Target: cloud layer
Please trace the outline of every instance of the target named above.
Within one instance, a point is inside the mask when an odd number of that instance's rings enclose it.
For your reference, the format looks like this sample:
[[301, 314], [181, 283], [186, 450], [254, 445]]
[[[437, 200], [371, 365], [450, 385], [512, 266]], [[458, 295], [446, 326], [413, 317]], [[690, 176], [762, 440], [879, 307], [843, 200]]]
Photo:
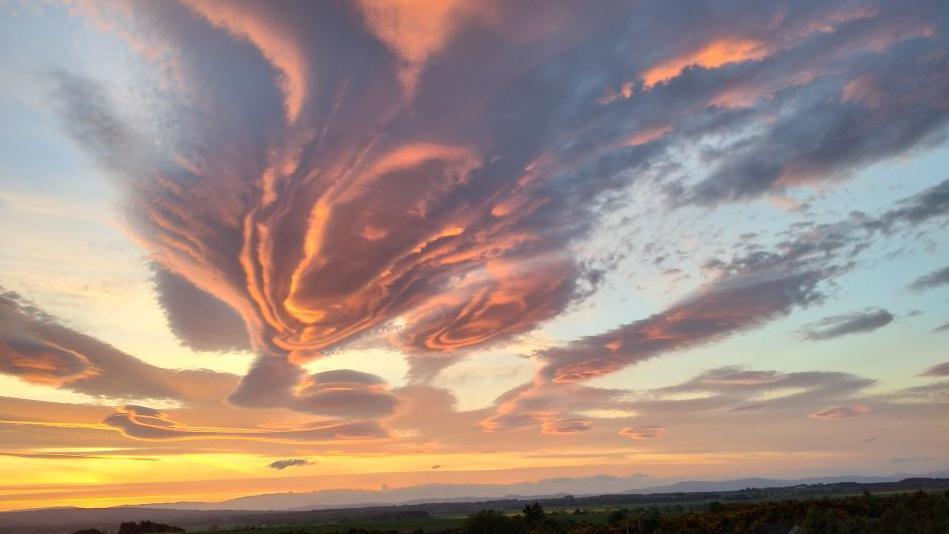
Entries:
[[[0, 184], [0, 218], [23, 230], [0, 238], [14, 252], [0, 262], [0, 312], [0, 381], [13, 391], [0, 399], [0, 464], [47, 482], [62, 476], [41, 461], [68, 458], [104, 481], [126, 460], [161, 480], [203, 478], [226, 493], [238, 472], [268, 492], [360, 483], [373, 487], [473, 477], [488, 482], [602, 474], [645, 465], [668, 476], [726, 476], [738, 466], [749, 470], [860, 470], [908, 457], [935, 471], [946, 458], [949, 393], [941, 348], [949, 209], [949, 178], [944, 173], [949, 122], [949, 21], [943, 1], [747, 2], [738, 0], [549, 2], [353, 0], [349, 2], [133, 0], [115, 5], [79, 1], [61, 12], [82, 43], [82, 62], [25, 61], [44, 94], [17, 96], [43, 106], [41, 119], [11, 121], [10, 139], [46, 132], [50, 115], [71, 172], [55, 167], [44, 143], [11, 159], [33, 162], [26, 170], [0, 164], [0, 177], [29, 177], [64, 206], [107, 191], [129, 252], [134, 291], [112, 290], [92, 306], [82, 295], [96, 290], [85, 265], [56, 245], [73, 239], [73, 224], [103, 241], [105, 221], [61, 221], [17, 196], [21, 182]], [[112, 282], [112, 258], [89, 246], [95, 277]], [[20, 44], [64, 51], [67, 37], [42, 32]]]
[[[494, 1], [475, 11], [450, 3], [425, 9], [376, 3], [270, 5], [190, 1], [131, 4], [125, 15], [133, 32], [122, 35], [173, 78], [172, 90], [158, 96], [165, 116], [182, 128], [133, 123], [114, 103], [107, 87], [72, 73], [57, 74], [58, 96], [67, 128], [123, 190], [128, 224], [156, 264], [156, 284], [172, 328], [190, 347], [225, 350], [251, 346], [260, 359], [231, 400], [250, 406], [275, 404], [264, 393], [282, 371], [282, 387], [305, 388], [305, 374], [275, 368], [293, 366], [360, 338], [390, 331], [385, 340], [412, 355], [415, 376], [424, 380], [463, 352], [531, 331], [582, 298], [602, 275], [567, 250], [590, 236], [599, 217], [609, 212], [609, 200], [644, 174], [671, 165], [670, 150], [718, 138], [722, 155], [707, 157], [708, 172], [684, 180], [667, 176], [665, 187], [672, 205], [709, 205], [779, 193], [802, 184], [842, 179], [862, 165], [940, 140], [948, 116], [945, 35], [938, 2], [923, 2], [909, 10], [888, 3], [830, 6], [819, 3], [749, 6], [724, 1], [700, 10], [653, 2], [631, 5], [608, 2], [580, 13], [566, 5], [546, 5], [545, 14]], [[551, 353], [547, 374], [557, 382], [575, 380], [613, 371], [626, 362], [754, 326], [813, 299], [821, 271], [742, 273], [682, 305], [616, 333], [592, 337]], [[608, 351], [580, 366], [571, 354], [596, 346]], [[287, 406], [308, 410], [320, 394], [312, 390], [309, 402], [281, 394]], [[84, 13], [109, 29], [112, 13], [89, 8]], [[656, 37], [682, 34], [690, 38], [656, 47]]]

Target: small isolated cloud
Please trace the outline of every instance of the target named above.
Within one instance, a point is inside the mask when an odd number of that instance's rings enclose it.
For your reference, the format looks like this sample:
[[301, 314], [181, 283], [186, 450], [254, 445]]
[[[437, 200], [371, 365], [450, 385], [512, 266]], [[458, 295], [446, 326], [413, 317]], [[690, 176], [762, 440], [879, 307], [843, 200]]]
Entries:
[[865, 414], [871, 411], [870, 407], [865, 405], [848, 405], [844, 406], [835, 406], [809, 414], [811, 418], [823, 420], [833, 420], [850, 418]]
[[542, 433], [549, 435], [560, 435], [573, 434], [589, 430], [591, 426], [589, 421], [582, 419], [558, 419], [556, 420], [545, 421], [542, 425]]
[[432, 470], [437, 470], [441, 468], [442, 466], [440, 464], [436, 464], [431, 467]]
[[933, 332], [942, 332], [949, 331], [949, 322], [945, 322], [947, 323], [943, 324], [935, 329], [934, 330]]
[[619, 434], [630, 439], [637, 440], [657, 439], [662, 438], [667, 434], [667, 428], [663, 426], [643, 426], [633, 427], [632, 426], [622, 428], [619, 432]]
[[935, 288], [941, 286], [949, 285], [949, 265], [941, 269], [934, 271], [915, 280], [909, 287], [915, 291], [922, 291]]
[[949, 361], [932, 366], [921, 374], [921, 376], [931, 376], [938, 377], [949, 376]]
[[877, 308], [871, 308], [862, 311], [828, 317], [805, 327], [802, 331], [802, 337], [807, 340], [814, 341], [827, 340], [850, 334], [870, 332], [883, 327], [892, 322], [894, 318], [892, 314], [886, 310]]
[[272, 462], [268, 466], [269, 468], [277, 470], [281, 470], [285, 469], [289, 467], [313, 465], [315, 463], [307, 459], [293, 458], [290, 459], [280, 460]]

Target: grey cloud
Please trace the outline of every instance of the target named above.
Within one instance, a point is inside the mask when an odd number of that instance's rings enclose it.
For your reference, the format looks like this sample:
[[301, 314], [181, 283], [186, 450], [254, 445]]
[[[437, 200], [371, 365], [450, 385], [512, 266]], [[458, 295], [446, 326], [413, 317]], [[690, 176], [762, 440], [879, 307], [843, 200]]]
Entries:
[[542, 433], [550, 435], [568, 435], [587, 431], [591, 429], [591, 425], [589, 420], [573, 418], [575, 419], [558, 419], [549, 421], [545, 421], [542, 425]]
[[862, 221], [863, 226], [869, 230], [881, 230], [888, 233], [905, 227], [918, 225], [943, 218], [949, 215], [949, 178], [938, 184], [899, 202], [896, 207], [887, 211], [880, 216]]
[[775, 317], [787, 314], [793, 307], [810, 304], [821, 297], [815, 286], [829, 274], [820, 269], [802, 272], [779, 273], [773, 276], [763, 275], [734, 276], [693, 298], [649, 318], [626, 325], [608, 333], [588, 337], [545, 352], [544, 357], [549, 362], [543, 371], [544, 376], [556, 382], [573, 382], [612, 372], [626, 366], [666, 352], [686, 348], [711, 341], [760, 324]]
[[398, 404], [398, 399], [390, 393], [384, 381], [375, 375], [347, 370], [336, 370], [311, 375], [308, 384], [298, 392], [296, 406], [298, 410], [319, 414], [353, 417], [378, 417], [392, 414]]
[[739, 367], [730, 366], [709, 370], [682, 384], [651, 391], [660, 399], [667, 396], [685, 392], [709, 392], [730, 397], [745, 398], [764, 392], [783, 390], [804, 390], [793, 394], [813, 398], [851, 395], [874, 384], [873, 380], [861, 378], [851, 374], [838, 372], [820, 372], [814, 371], [804, 372], [782, 373], [775, 371], [754, 371]]
[[949, 381], [944, 380], [938, 382], [921, 386], [916, 386], [902, 389], [884, 396], [888, 401], [900, 404], [911, 404], [916, 405], [933, 404], [938, 405], [949, 404]]
[[307, 459], [292, 458], [290, 459], [280, 460], [272, 462], [268, 466], [269, 468], [277, 470], [281, 470], [285, 469], [289, 467], [304, 466], [312, 465], [315, 463]]
[[171, 330], [183, 344], [196, 350], [209, 351], [251, 350], [246, 328], [240, 316], [229, 306], [212, 295], [197, 288], [189, 281], [153, 264], [155, 282], [160, 304], [164, 311]]
[[882, 309], [868, 309], [858, 312], [828, 317], [805, 327], [802, 332], [802, 337], [807, 340], [816, 341], [827, 340], [850, 334], [871, 332], [887, 325], [893, 321], [894, 317], [890, 312]]
[[[486, 429], [521, 428], [538, 424], [541, 420], [530, 405], [544, 399], [557, 397], [570, 398], [570, 390], [559, 391], [555, 388], [616, 371], [629, 365], [673, 351], [711, 342], [784, 315], [793, 310], [823, 300], [819, 285], [852, 269], [858, 256], [877, 232], [902, 232], [941, 218], [949, 212], [942, 207], [949, 184], [948, 180], [899, 202], [896, 207], [876, 217], [856, 213], [836, 223], [791, 227], [787, 238], [771, 251], [742, 249], [729, 261], [717, 260], [709, 263], [720, 274], [697, 295], [648, 318], [621, 326], [609, 332], [583, 338], [540, 353], [546, 364], [539, 372], [539, 381], [516, 389], [498, 400], [499, 412], [482, 423]], [[892, 315], [882, 310], [871, 310], [860, 315], [836, 318], [823, 325], [822, 334], [830, 336], [880, 327], [892, 321]], [[689, 401], [697, 407], [712, 405], [723, 407], [732, 402], [726, 397], [717, 397], [709, 400]], [[730, 380], [769, 380], [767, 375], [739, 376]], [[854, 390], [866, 385], [858, 381], [852, 385]]]
[[921, 374], [921, 376], [935, 376], [933, 377], [949, 376], [949, 361], [932, 366]]
[[265, 356], [257, 359], [249, 372], [229, 398], [234, 405], [252, 407], [285, 407], [308, 413], [354, 418], [377, 417], [388, 415], [394, 412], [399, 402], [397, 397], [389, 391], [388, 385], [378, 376], [347, 369], [333, 370], [306, 376], [300, 367], [280, 356]]
[[[913, 147], [932, 146], [944, 139], [949, 110], [943, 99], [949, 80], [937, 73], [945, 70], [949, 58], [946, 54], [944, 28], [926, 31], [927, 22], [918, 18], [925, 8], [914, 12], [877, 5], [880, 10], [875, 16], [846, 23], [833, 32], [813, 34], [800, 42], [799, 46], [786, 49], [743, 72], [745, 80], [754, 80], [754, 72], [763, 73], [772, 68], [790, 67], [807, 58], [806, 62], [816, 78], [811, 83], [787, 85], [774, 93], [767, 106], [780, 111], [773, 123], [755, 128], [758, 133], [734, 143], [728, 148], [729, 157], [722, 160], [704, 180], [682, 192], [677, 201], [711, 204], [735, 200], [745, 200], [805, 183], [846, 178], [852, 171], [872, 162], [899, 154]], [[888, 43], [890, 48], [880, 49], [878, 43]]]
[[946, 285], [949, 285], [949, 265], [940, 269], [918, 278], [914, 282], [910, 284], [910, 288], [916, 291], [922, 291], [927, 289], [931, 289]]

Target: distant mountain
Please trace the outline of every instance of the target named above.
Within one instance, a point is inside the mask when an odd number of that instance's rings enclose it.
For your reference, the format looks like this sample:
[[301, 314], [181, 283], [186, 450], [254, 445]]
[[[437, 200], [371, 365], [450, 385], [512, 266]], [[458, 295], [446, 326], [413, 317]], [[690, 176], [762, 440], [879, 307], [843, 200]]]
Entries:
[[580, 496], [627, 493], [650, 494], [729, 491], [735, 491], [747, 488], [772, 488], [845, 482], [866, 483], [893, 482], [916, 476], [923, 476], [936, 478], [949, 477], [949, 471], [922, 475], [898, 474], [886, 476], [864, 476], [860, 475], [790, 479], [748, 478], [729, 480], [698, 480], [678, 481], [659, 479], [643, 474], [620, 477], [602, 475], [578, 478], [554, 478], [531, 482], [508, 484], [431, 484], [380, 490], [363, 490], [337, 489], [298, 493], [281, 493], [254, 495], [218, 502], [186, 502], [146, 504], [141, 507], [184, 510], [225, 510], [270, 511], [313, 510], [405, 504], [465, 502], [493, 499], [545, 499], [569, 495]]
[[[701, 492], [670, 491], [654, 493], [618, 493], [584, 496], [537, 497], [477, 499], [463, 502], [431, 502], [382, 506], [346, 507], [323, 509], [268, 511], [233, 510], [195, 510], [135, 507], [122, 507], [93, 509], [71, 508], [57, 508], [0, 513], [0, 534], [57, 534], [92, 528], [114, 532], [121, 522], [150, 521], [170, 524], [190, 529], [208, 529], [237, 526], [249, 527], [310, 525], [362, 520], [387, 521], [434, 516], [447, 517], [460, 517], [488, 508], [515, 512], [537, 500], [550, 509], [595, 509], [699, 503], [712, 501], [731, 502], [796, 499], [851, 495], [866, 491], [877, 493], [909, 492], [923, 490], [940, 492], [949, 490], [949, 478], [929, 478], [917, 477], [891, 482], [848, 482], [797, 484], [802, 481], [785, 481], [789, 486], [762, 488], [772, 480], [755, 478], [716, 482], [700, 481], [669, 485], [664, 488], [683, 488], [690, 484], [721, 488], [727, 485], [751, 487], [734, 491], [723, 489]], [[851, 480], [891, 477], [833, 477]], [[544, 487], [545, 481], [541, 481], [530, 487]], [[374, 492], [356, 492], [358, 498]], [[441, 486], [425, 486], [431, 488], [446, 489]], [[471, 490], [473, 486], [457, 486]], [[822, 478], [809, 480], [833, 480]], [[325, 496], [326, 492], [314, 492]], [[314, 494], [299, 494], [310, 497]]]
[[664, 493], [734, 491], [750, 488], [756, 488], [760, 489], [769, 488], [787, 487], [801, 485], [828, 484], [847, 482], [864, 483], [895, 482], [909, 477], [912, 475], [894, 475], [892, 476], [850, 476], [822, 477], [799, 479], [789, 479], [745, 478], [732, 480], [710, 481], [703, 480], [683, 481], [661, 486], [653, 486], [631, 491], [627, 493], [659, 494]]
[[358, 490], [338, 489], [299, 493], [280, 493], [249, 496], [218, 502], [185, 502], [148, 504], [143, 507], [186, 510], [306, 510], [348, 507], [431, 502], [462, 502], [489, 499], [526, 497], [535, 498], [545, 498], [569, 495], [585, 495], [611, 493], [621, 493], [661, 481], [646, 474], [635, 474], [627, 477], [618, 477], [603, 475], [580, 478], [553, 478], [530, 482], [510, 484], [431, 484], [381, 490]]

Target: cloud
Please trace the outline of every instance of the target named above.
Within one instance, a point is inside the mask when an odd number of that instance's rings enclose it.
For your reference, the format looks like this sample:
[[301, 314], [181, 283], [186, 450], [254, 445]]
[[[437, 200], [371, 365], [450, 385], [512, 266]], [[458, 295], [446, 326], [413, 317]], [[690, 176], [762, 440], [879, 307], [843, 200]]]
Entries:
[[[704, 392], [735, 400], [740, 399], [744, 400], [759, 396], [765, 393], [786, 391], [791, 396], [815, 400], [851, 395], [874, 384], [873, 380], [861, 378], [848, 373], [807, 371], [787, 373], [772, 371], [755, 371], [733, 366], [728, 366], [709, 370], [684, 383], [655, 390], [650, 392], [658, 401], [666, 397], [674, 397], [679, 394]], [[760, 401], [766, 404], [770, 401]]]
[[293, 459], [289, 459], [274, 461], [267, 466], [272, 469], [278, 470], [282, 470], [288, 467], [313, 465], [315, 463], [307, 459], [291, 458]]
[[769, 55], [768, 46], [763, 42], [751, 39], [725, 38], [705, 44], [700, 48], [684, 55], [668, 59], [652, 67], [643, 74], [644, 86], [648, 89], [657, 84], [667, 82], [680, 75], [686, 68], [695, 67], [710, 69], [718, 68], [739, 62], [759, 60]]
[[542, 370], [546, 378], [563, 383], [584, 380], [616, 371], [624, 367], [669, 351], [679, 350], [717, 339], [760, 324], [775, 317], [788, 313], [794, 306], [807, 304], [817, 299], [816, 285], [827, 274], [817, 270], [800, 273], [781, 273], [774, 277], [757, 275], [736, 276], [719, 285], [713, 285], [694, 297], [649, 318], [626, 325], [608, 333], [589, 337], [546, 352], [545, 357], [550, 363]]
[[188, 402], [216, 402], [224, 392], [236, 384], [237, 376], [203, 370], [172, 370], [155, 367], [102, 342], [61, 325], [56, 319], [37, 308], [14, 292], [2, 292], [0, 296], [0, 372], [19, 377], [25, 381], [53, 386], [98, 397], [137, 399], [167, 399]]
[[814, 341], [827, 340], [850, 334], [870, 332], [886, 326], [894, 320], [893, 315], [884, 309], [871, 308], [865, 310], [848, 314], [828, 317], [807, 326], [802, 330], [802, 337], [807, 340]]
[[165, 312], [171, 330], [183, 344], [196, 350], [209, 351], [247, 350], [251, 349], [243, 321], [231, 308], [215, 297], [199, 289], [188, 281], [154, 264], [154, 278], [160, 304]]
[[[753, 370], [736, 366], [727, 366], [706, 371], [677, 385], [647, 390], [624, 390], [600, 388], [573, 383], [539, 382], [525, 385], [508, 392], [498, 400], [495, 414], [481, 421], [482, 429], [491, 432], [516, 431], [540, 426], [541, 431], [556, 429], [559, 422], [576, 414], [583, 414], [601, 410], [676, 419], [698, 417], [708, 417], [714, 414], [744, 412], [797, 414], [815, 410], [818, 406], [864, 398], [864, 391], [877, 382], [848, 373], [812, 371], [785, 373], [769, 370]], [[593, 428], [592, 421], [581, 419], [584, 428]], [[600, 420], [599, 425], [610, 424], [612, 420]]]
[[375, 421], [346, 421], [330, 420], [310, 422], [290, 430], [271, 430], [256, 428], [221, 429], [217, 428], [194, 428], [185, 426], [173, 421], [163, 414], [140, 413], [139, 409], [126, 407], [107, 417], [103, 422], [107, 426], [114, 428], [127, 437], [142, 440], [188, 440], [211, 439], [306, 442], [332, 442], [349, 440], [384, 439], [389, 437], [388, 433]]
[[941, 381], [921, 386], [916, 386], [902, 389], [890, 394], [885, 397], [889, 401], [900, 404], [919, 405], [940, 405], [949, 403], [949, 381]]
[[12, 339], [0, 342], [0, 372], [17, 376], [28, 382], [57, 386], [92, 376], [98, 372], [86, 357], [73, 351], [52, 344], [25, 339]]
[[[575, 252], [622, 203], [616, 200], [631, 187], [653, 178], [676, 206], [748, 200], [813, 183], [842, 180], [860, 167], [938, 142], [948, 120], [945, 39], [938, 2], [923, 2], [912, 10], [881, 2], [862, 8], [813, 4], [741, 6], [725, 2], [715, 10], [692, 10], [671, 3], [637, 4], [602, 2], [594, 10], [555, 5], [544, 12], [496, 1], [477, 11], [451, 1], [423, 9], [399, 2], [265, 4], [240, 2], [224, 5], [192, 1], [131, 4], [128, 25], [104, 23], [138, 50], [162, 50], [161, 59], [172, 58], [178, 85], [157, 95], [132, 117], [114, 86], [64, 72], [54, 74], [55, 99], [68, 132], [114, 180], [130, 231], [156, 264], [156, 285], [171, 328], [186, 345], [211, 351], [250, 347], [259, 357], [229, 398], [240, 406], [332, 413], [350, 410], [359, 416], [391, 413], [395, 401], [377, 385], [329, 387], [302, 371], [302, 363], [366, 338], [394, 345], [411, 355], [413, 380], [424, 381], [460, 357], [535, 329], [588, 296], [604, 274]], [[819, 300], [821, 283], [849, 267], [841, 260], [844, 246], [827, 237], [816, 244], [799, 238], [793, 250], [734, 259], [745, 262], [666, 310], [543, 353], [542, 379], [564, 384], [600, 376], [630, 364], [751, 329]], [[726, 157], [709, 157], [700, 169], [687, 169], [675, 151], [711, 143]], [[886, 231], [921, 213], [898, 210], [871, 223]], [[817, 245], [839, 255], [828, 260], [816, 259]]]
[[305, 49], [296, 34], [287, 31], [287, 20], [280, 20], [278, 11], [265, 9], [251, 2], [239, 2], [223, 3], [185, 0], [184, 4], [215, 26], [225, 29], [230, 33], [253, 44], [267, 61], [279, 72], [278, 85], [284, 97], [284, 106], [288, 122], [293, 123], [298, 119], [307, 100], [311, 75]]
[[341, 369], [306, 375], [301, 368], [288, 360], [275, 357], [265, 357], [257, 359], [250, 370], [228, 399], [237, 406], [254, 407], [284, 407], [308, 413], [340, 417], [361, 418], [386, 416], [394, 412], [399, 402], [397, 397], [390, 392], [386, 383], [378, 376], [353, 370]]
[[881, 230], [888, 233], [896, 230], [901, 226], [913, 226], [923, 224], [933, 220], [949, 216], [949, 178], [911, 197], [902, 200], [897, 203], [897, 207], [890, 209], [877, 218], [871, 218], [863, 221], [863, 226], [869, 230]]
[[932, 366], [925, 371], [919, 376], [931, 376], [936, 377], [945, 376], [949, 376], [949, 361]]
[[[852, 269], [859, 254], [864, 251], [875, 234], [905, 232], [948, 214], [949, 179], [899, 202], [896, 206], [875, 217], [857, 212], [835, 223], [790, 228], [787, 239], [778, 243], [773, 250], [738, 248], [736, 255], [728, 261], [717, 259], [707, 262], [707, 268], [718, 275], [693, 296], [645, 319], [626, 324], [604, 333], [583, 338], [538, 352], [543, 365], [532, 383], [515, 389], [498, 399], [496, 414], [482, 421], [482, 428], [488, 431], [522, 429], [561, 417], [573, 410], [568, 403], [591, 395], [605, 397], [605, 401], [596, 405], [582, 405], [587, 409], [636, 409], [636, 405], [611, 403], [607, 391], [594, 393], [595, 388], [557, 388], [598, 377], [664, 354], [719, 340], [822, 300], [820, 285]], [[869, 310], [862, 315], [833, 318], [833, 324], [822, 325], [828, 335], [871, 328], [876, 324], [890, 322], [893, 316], [882, 310]], [[565, 406], [556, 412], [547, 405]]]
[[[944, 54], [926, 55], [940, 46], [938, 37], [921, 22], [915, 28], [904, 18], [894, 20], [890, 28], [878, 27], [880, 38], [890, 42], [889, 49], [879, 50], [880, 41], [858, 39], [850, 45], [839, 42], [843, 36], [874, 24], [867, 20], [849, 24], [851, 30], [806, 39], [803, 46], [780, 55], [774, 61], [800, 59], [800, 51], [821, 41], [837, 50], [824, 48], [823, 57], [840, 68], [836, 76], [819, 76], [829, 65], [811, 64], [813, 80], [805, 84], [801, 78], [772, 97], [784, 108], [773, 123], [734, 143], [728, 157], [713, 169], [709, 175], [682, 193], [678, 200], [687, 203], [710, 204], [754, 198], [769, 193], [811, 183], [846, 178], [851, 171], [875, 161], [901, 153], [913, 146], [932, 146], [943, 139], [949, 108], [935, 103], [949, 81], [931, 71], [948, 61]], [[856, 123], [869, 128], [887, 128], [870, 135], [853, 134]], [[854, 97], [856, 84], [861, 84], [861, 97]], [[833, 52], [849, 57], [845, 63]]]
[[848, 405], [846, 406], [836, 406], [824, 409], [810, 414], [811, 418], [823, 420], [829, 420], [846, 419], [859, 416], [871, 412], [870, 406], [860, 405]]
[[396, 397], [388, 392], [385, 382], [375, 375], [348, 370], [334, 370], [311, 375], [308, 382], [298, 393], [298, 409], [312, 413], [352, 417], [378, 417], [391, 414], [396, 408], [398, 401]]
[[579, 419], [558, 419], [543, 422], [542, 427], [542, 433], [549, 435], [568, 435], [589, 430], [591, 427], [589, 420]]
[[917, 291], [922, 291], [927, 289], [931, 289], [946, 285], [949, 285], [949, 265], [943, 268], [918, 278], [914, 282], [909, 285], [910, 289]]
[[619, 434], [633, 440], [644, 440], [657, 439], [665, 437], [667, 433], [667, 429], [662, 426], [643, 426], [633, 427], [632, 426], [622, 428], [619, 432]]
[[80, 453], [76, 453], [62, 452], [58, 453], [42, 452], [31, 452], [25, 451], [23, 452], [0, 452], [0, 456], [5, 456], [30, 459], [53, 460], [84, 460], [88, 459], [95, 460], [108, 460], [106, 459], [117, 460], [148, 461], [158, 461], [158, 458], [123, 456], [103, 456]]

